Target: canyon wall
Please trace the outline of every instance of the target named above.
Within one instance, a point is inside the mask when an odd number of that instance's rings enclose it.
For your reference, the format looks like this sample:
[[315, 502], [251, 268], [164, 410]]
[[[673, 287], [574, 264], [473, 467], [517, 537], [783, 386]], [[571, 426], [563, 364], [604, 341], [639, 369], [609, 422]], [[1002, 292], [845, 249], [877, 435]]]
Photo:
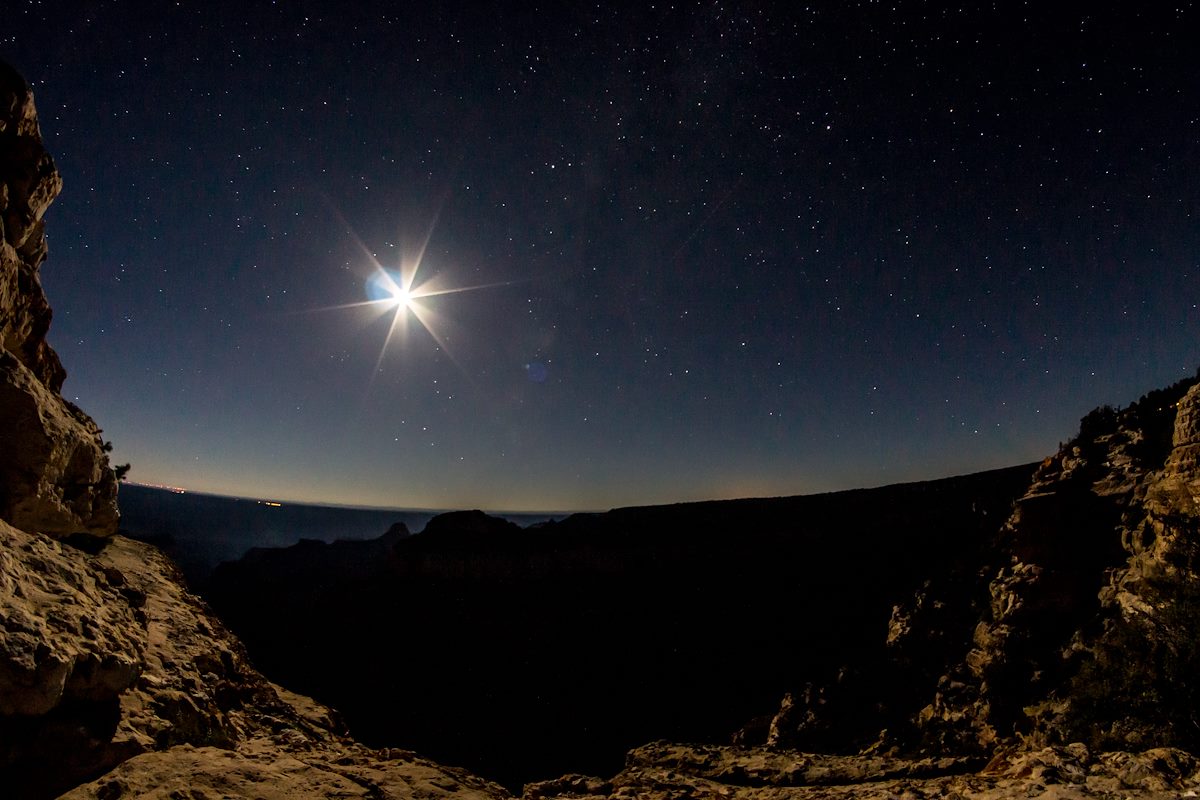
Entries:
[[116, 475], [110, 467], [99, 427], [87, 415], [59, 394], [66, 373], [45, 339], [52, 315], [40, 282], [39, 269], [47, 254], [43, 215], [62, 188], [62, 180], [43, 144], [31, 93], [21, 76], [0, 62], [0, 315], [0, 417], [5, 423], [0, 429], [0, 518], [19, 528], [59, 536], [80, 532], [109, 536], [117, 530]]

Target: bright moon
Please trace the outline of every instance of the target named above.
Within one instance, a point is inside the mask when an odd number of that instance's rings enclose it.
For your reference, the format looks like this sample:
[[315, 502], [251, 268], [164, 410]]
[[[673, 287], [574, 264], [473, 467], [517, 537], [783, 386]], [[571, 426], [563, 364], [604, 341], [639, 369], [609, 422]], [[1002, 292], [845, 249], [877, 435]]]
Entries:
[[418, 316], [421, 309], [418, 299], [429, 294], [428, 287], [414, 286], [415, 270], [391, 270], [377, 267], [367, 281], [366, 288], [369, 304], [374, 304], [385, 310], [392, 310], [398, 313], [407, 310]]
[[409, 291], [402, 287], [398, 287], [391, 292], [391, 301], [394, 306], [399, 309], [408, 309], [412, 297]]
[[397, 333], [404, 337], [410, 316], [432, 337], [442, 351], [453, 361], [447, 342], [436, 328], [440, 316], [427, 300], [438, 296], [509, 285], [505, 282], [448, 288], [440, 286], [437, 276], [417, 282], [417, 278], [433, 228], [432, 224], [414, 257], [404, 259], [396, 268], [385, 268], [351, 228], [347, 225], [350, 233], [368, 260], [372, 268], [365, 281], [367, 300], [335, 306], [329, 308], [375, 307], [382, 317], [391, 312], [391, 320], [377, 359], [374, 373], [379, 371], [390, 343]]

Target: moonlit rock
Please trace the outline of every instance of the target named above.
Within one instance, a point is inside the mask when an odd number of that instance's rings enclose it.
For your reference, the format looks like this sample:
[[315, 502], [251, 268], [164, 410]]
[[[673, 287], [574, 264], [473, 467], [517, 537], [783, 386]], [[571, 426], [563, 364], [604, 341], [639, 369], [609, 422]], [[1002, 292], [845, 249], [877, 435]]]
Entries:
[[117, 529], [116, 482], [96, 423], [59, 394], [65, 374], [57, 356], [44, 339], [52, 316], [37, 272], [47, 253], [42, 217], [63, 183], [41, 140], [32, 95], [22, 78], [6, 65], [0, 63], [0, 217], [4, 237], [0, 243], [0, 457], [0, 518], [21, 529], [61, 536], [82, 531], [97, 535], [111, 535]]

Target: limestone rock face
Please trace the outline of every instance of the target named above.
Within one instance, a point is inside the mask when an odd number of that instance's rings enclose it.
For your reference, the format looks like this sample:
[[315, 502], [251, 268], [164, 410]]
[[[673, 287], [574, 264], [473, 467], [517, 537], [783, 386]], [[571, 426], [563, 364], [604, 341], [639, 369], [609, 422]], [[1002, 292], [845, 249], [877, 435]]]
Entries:
[[62, 189], [62, 181], [50, 156], [43, 147], [32, 95], [22, 79], [8, 66], [0, 62], [0, 221], [3, 225], [3, 244], [0, 248], [0, 335], [5, 349], [15, 354], [51, 391], [58, 392], [65, 376], [57, 357], [43, 341], [52, 316], [38, 279], [37, 270], [47, 254], [42, 216]]
[[990, 582], [991, 605], [975, 630], [974, 646], [965, 658], [958, 691], [939, 692], [922, 721], [945, 741], [945, 722], [968, 722], [971, 729], [964, 742], [987, 747], [1018, 737], [1036, 745], [1082, 740], [1094, 747], [1118, 749], [1199, 745], [1190, 671], [1199, 664], [1197, 611], [1200, 607], [1200, 472], [1197, 457], [1200, 439], [1200, 385], [1191, 379], [1148, 395], [1125, 410], [1100, 409], [1084, 419], [1079, 437], [1045, 462], [1002, 532], [1002, 547], [1010, 558]]
[[59, 391], [64, 375], [57, 358], [43, 340], [52, 314], [37, 279], [37, 268], [45, 258], [46, 248], [42, 218], [47, 208], [62, 188], [62, 182], [51, 158], [42, 145], [32, 95], [21, 78], [6, 65], [0, 64], [0, 221], [3, 225], [3, 245], [0, 249], [0, 332], [5, 349], [16, 353], [52, 391]]
[[90, 418], [59, 395], [66, 372], [45, 339], [52, 315], [37, 273], [46, 255], [43, 214], [62, 188], [61, 178], [42, 144], [31, 92], [17, 73], [0, 62], [0, 317], [0, 510], [0, 518], [21, 529], [61, 536], [82, 531], [110, 536], [117, 529], [116, 478], [107, 460], [99, 430]]
[[101, 703], [114, 700], [134, 683], [140, 673], [144, 644], [136, 633], [138, 612], [122, 594], [124, 579], [119, 571], [90, 569], [69, 548], [47, 537], [26, 534], [0, 521], [0, 661], [0, 715], [43, 716], [65, 702]]
[[1168, 519], [1176, 518], [1180, 521], [1193, 520], [1200, 516], [1200, 383], [1192, 388], [1178, 404], [1178, 411], [1172, 439], [1172, 449], [1161, 472], [1157, 474], [1147, 494], [1148, 517], [1158, 521], [1159, 532]]
[[6, 455], [0, 466], [0, 517], [21, 529], [57, 536], [83, 531], [101, 536], [115, 532], [119, 517], [116, 506], [116, 477], [101, 446], [100, 431], [89, 417], [38, 381], [34, 373], [8, 351], [0, 351], [0, 451]]

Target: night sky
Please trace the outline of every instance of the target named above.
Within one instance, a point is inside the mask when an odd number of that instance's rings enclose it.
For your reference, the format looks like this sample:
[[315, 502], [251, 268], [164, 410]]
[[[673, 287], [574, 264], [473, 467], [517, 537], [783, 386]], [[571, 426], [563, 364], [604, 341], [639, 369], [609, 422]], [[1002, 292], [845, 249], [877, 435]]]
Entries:
[[[1200, 366], [1200, 21], [1194, 3], [876, 3], [472, 6], [340, 2], [52, 2], [6, 2], [0, 51], [33, 84], [44, 136], [66, 182], [48, 217], [50, 255], [41, 276], [56, 313], [49, 337], [69, 372], [64, 394], [95, 416], [133, 480], [236, 495], [400, 507], [571, 510], [737, 496], [795, 494], [946, 476], [1031, 461], [1051, 453], [1092, 406], [1125, 403]], [[377, 268], [410, 270], [420, 256], [413, 291], [478, 287], [421, 298], [419, 309], [359, 305]]]

